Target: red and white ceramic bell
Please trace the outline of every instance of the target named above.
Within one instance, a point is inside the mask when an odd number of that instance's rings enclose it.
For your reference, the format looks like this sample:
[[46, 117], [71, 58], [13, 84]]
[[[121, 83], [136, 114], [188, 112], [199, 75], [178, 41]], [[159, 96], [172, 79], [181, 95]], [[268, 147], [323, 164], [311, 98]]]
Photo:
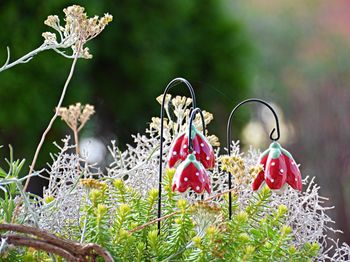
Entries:
[[[205, 169], [212, 169], [215, 164], [215, 155], [212, 147], [206, 137], [193, 126], [192, 127], [191, 135], [192, 147], [192, 152], [195, 156], [197, 160], [201, 162]], [[172, 145], [169, 152], [168, 161], [168, 166], [171, 168], [181, 161], [185, 160], [189, 154], [188, 136], [188, 132], [182, 132], [177, 138]]]
[[270, 146], [266, 151], [262, 153], [259, 159], [259, 163], [263, 166], [263, 170], [259, 172], [258, 176], [257, 176], [253, 182], [252, 187], [254, 191], [259, 189], [262, 184], [266, 183], [270, 189], [279, 190], [286, 186], [286, 183], [290, 185], [293, 189], [297, 190], [302, 191], [302, 183], [301, 174], [297, 164], [290, 153], [286, 150], [281, 147], [279, 143], [273, 142]]
[[199, 194], [203, 193], [205, 189], [210, 195], [211, 189], [210, 180], [204, 167], [196, 158], [196, 157], [193, 153], [188, 155], [184, 161], [180, 163], [176, 170], [175, 174], [173, 178], [172, 189], [173, 191], [178, 190], [181, 194], [189, 189], [191, 189]]

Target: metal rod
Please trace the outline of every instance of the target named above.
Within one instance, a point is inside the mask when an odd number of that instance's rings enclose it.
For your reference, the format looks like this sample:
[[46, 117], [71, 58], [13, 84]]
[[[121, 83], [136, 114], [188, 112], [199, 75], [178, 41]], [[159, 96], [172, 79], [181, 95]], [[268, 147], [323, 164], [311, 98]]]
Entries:
[[[253, 98], [249, 99], [248, 99], [241, 102], [237, 105], [235, 107], [230, 114], [227, 125], [227, 147], [229, 157], [231, 154], [231, 140], [232, 142], [231, 121], [233, 116], [239, 107], [247, 103], [254, 102], [260, 103], [264, 105], [270, 109], [274, 116], [276, 124], [276, 127], [272, 129], [271, 133], [270, 134], [270, 139], [274, 141], [277, 141], [280, 137], [280, 133], [279, 122], [278, 117], [274, 109], [265, 101], [260, 99]], [[232, 217], [232, 195], [231, 190], [229, 193], [229, 219], [233, 218]], [[228, 183], [229, 189], [230, 191], [232, 187], [232, 175], [230, 171], [228, 174]], [[277, 132], [277, 137], [275, 138], [274, 139], [273, 135], [276, 130]]]
[[[193, 149], [193, 145], [191, 136], [192, 130], [192, 123], [197, 113], [199, 113], [201, 118], [202, 126], [202, 132], [205, 137], [205, 130], [206, 128], [204, 116], [200, 108], [196, 108], [194, 109], [193, 109], [190, 115], [189, 127], [188, 136], [189, 153], [192, 153]], [[204, 198], [204, 194], [201, 195], [201, 199], [203, 202]]]
[[189, 152], [192, 152], [193, 150], [193, 145], [191, 137], [192, 129], [192, 123], [197, 113], [199, 113], [201, 118], [202, 124], [202, 132], [205, 137], [205, 131], [206, 127], [205, 123], [204, 116], [200, 108], [196, 108], [194, 109], [193, 109], [190, 116], [189, 125], [188, 138]]
[[[192, 108], [196, 108], [196, 100], [195, 93], [192, 86], [191, 85], [186, 79], [182, 78], [176, 78], [169, 82], [164, 91], [163, 96], [161, 107], [160, 118], [161, 118], [160, 135], [160, 150], [159, 171], [159, 183], [158, 188], [159, 186], [158, 201], [158, 219], [161, 218], [161, 209], [162, 181], [162, 172], [163, 166], [162, 168], [163, 160], [163, 136], [164, 122], [163, 124], [164, 116], [164, 110], [166, 98], [167, 93], [168, 93], [171, 88], [180, 84], [183, 83], [186, 85], [190, 92], [192, 100]], [[161, 222], [159, 219], [158, 224], [158, 234], [160, 234]]]

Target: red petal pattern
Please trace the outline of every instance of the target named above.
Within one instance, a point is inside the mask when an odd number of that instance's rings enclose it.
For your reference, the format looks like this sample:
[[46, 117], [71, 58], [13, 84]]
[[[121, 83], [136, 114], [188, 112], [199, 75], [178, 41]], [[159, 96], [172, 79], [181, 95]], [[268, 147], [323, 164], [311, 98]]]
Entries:
[[259, 164], [263, 166], [263, 170], [259, 172], [257, 177], [256, 178], [253, 182], [252, 187], [254, 191], [258, 190], [263, 182], [264, 182], [264, 175], [265, 175], [264, 171], [268, 157], [268, 154], [266, 154], [261, 157], [260, 156]]
[[[200, 135], [197, 132], [192, 140], [193, 149], [193, 153], [196, 155], [196, 159], [201, 162], [205, 169], [212, 169], [215, 165], [215, 156], [214, 151], [211, 145], [204, 136]], [[171, 168], [175, 166], [180, 160], [185, 160], [189, 154], [188, 143], [188, 134], [184, 132], [178, 136], [178, 137], [173, 143], [170, 148], [168, 159], [168, 166]]]
[[264, 171], [260, 171], [258, 174], [258, 175], [253, 182], [252, 187], [252, 188], [254, 191], [258, 190], [264, 181]]
[[185, 161], [180, 164], [177, 168], [173, 180], [173, 184], [172, 189], [173, 191], [178, 190], [181, 194], [190, 188], [197, 193], [200, 194], [205, 190], [210, 194], [211, 192], [210, 184], [210, 180], [204, 167], [196, 160], [194, 155], [190, 154]]
[[192, 133], [192, 152], [189, 152], [188, 137], [188, 133], [186, 132], [181, 133], [173, 143], [170, 148], [168, 159], [168, 165], [170, 169], [180, 163], [177, 168], [174, 176], [172, 189], [173, 191], [177, 190], [182, 193], [183, 192], [190, 188], [197, 193], [203, 193], [205, 189], [210, 195], [211, 191], [210, 180], [207, 174], [206, 169], [214, 168], [215, 164], [215, 155], [212, 147], [205, 137], [201, 134], [193, 126]]
[[297, 164], [296, 163], [293, 159], [288, 158], [288, 156], [284, 155], [285, 160], [286, 160], [288, 172], [287, 178], [287, 182], [290, 186], [296, 190], [302, 191], [302, 180], [300, 171]]
[[[205, 169], [210, 169], [214, 168], [215, 162], [215, 155], [212, 147], [205, 137], [203, 137], [198, 134], [196, 134], [192, 140], [193, 149], [193, 153], [196, 155], [196, 159], [201, 162]], [[180, 154], [182, 160], [185, 160], [189, 152], [188, 147], [188, 135], [185, 135], [183, 141], [181, 145]]]
[[260, 158], [259, 163], [263, 165], [263, 169], [257, 176], [253, 182], [252, 187], [254, 191], [259, 189], [263, 182], [265, 181], [269, 188], [276, 190], [282, 189], [286, 182], [294, 189], [302, 191], [302, 180], [300, 171], [296, 163], [290, 153], [281, 147], [277, 142], [273, 142], [270, 146], [267, 152], [263, 152], [263, 157]]
[[168, 159], [168, 164], [169, 168], [173, 168], [177, 163], [177, 162], [181, 160], [180, 153], [180, 151], [184, 137], [185, 137], [185, 133], [183, 133], [178, 136], [178, 137], [173, 143], [170, 148]]
[[269, 156], [266, 164], [265, 173], [265, 181], [271, 190], [272, 189], [276, 190], [277, 189], [281, 189], [284, 184], [285, 184], [287, 177], [287, 167], [284, 158], [282, 154], [277, 158], [275, 160], [269, 153]]

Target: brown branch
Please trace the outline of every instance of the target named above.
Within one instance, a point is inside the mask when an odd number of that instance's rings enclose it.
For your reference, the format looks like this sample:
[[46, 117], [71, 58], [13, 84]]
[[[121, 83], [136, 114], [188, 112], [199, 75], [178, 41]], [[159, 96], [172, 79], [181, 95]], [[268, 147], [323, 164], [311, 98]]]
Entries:
[[[32, 247], [34, 248], [43, 250], [47, 252], [56, 254], [61, 256], [65, 258], [69, 261], [87, 261], [86, 258], [89, 257], [96, 257], [96, 255], [101, 257], [107, 262], [112, 262], [114, 261], [112, 257], [109, 252], [98, 245], [93, 243], [82, 245], [78, 243], [73, 241], [60, 238], [53, 234], [47, 232], [38, 228], [30, 227], [22, 225], [10, 224], [0, 224], [0, 230], [10, 231], [25, 234], [32, 235], [38, 238], [33, 238], [21, 235], [4, 235], [0, 237], [8, 239], [8, 243], [11, 243], [15, 245]], [[73, 258], [79, 258], [81, 259], [70, 260], [64, 256], [69, 256], [69, 254], [73, 255]], [[13, 241], [15, 242], [10, 242], [9, 240]]]
[[68, 251], [56, 246], [34, 238], [26, 237], [22, 235], [19, 235], [11, 234], [9, 235], [0, 235], [1, 238], [5, 238], [7, 239], [7, 243], [17, 246], [22, 246], [29, 247], [46, 251], [46, 252], [56, 254], [60, 256], [70, 262], [74, 262], [79, 261], [76, 257], [76, 256], [72, 254]]
[[[109, 252], [104, 249], [100, 246], [96, 244], [92, 243], [88, 244], [87, 244], [81, 249], [83, 253], [84, 254], [88, 254], [92, 251], [95, 251], [96, 254], [101, 257], [106, 261], [104, 262], [113, 262], [114, 260], [110, 254], [109, 253]], [[92, 256], [93, 256], [93, 254], [89, 255]]]
[[43, 230], [37, 228], [20, 225], [14, 224], [0, 224], [0, 230], [3, 230], [17, 232], [21, 233], [28, 234], [44, 239], [45, 241], [49, 243], [60, 247], [68, 250], [73, 251], [72, 249], [79, 249], [80, 245], [79, 244], [69, 240], [62, 239], [54, 235]]
[[211, 201], [211, 200], [222, 196], [230, 192], [234, 192], [235, 190], [235, 188], [232, 188], [232, 189], [224, 191], [219, 193], [204, 200], [203, 202], [207, 202]]
[[159, 221], [163, 220], [172, 216], [179, 213], [179, 211], [174, 211], [176, 212], [171, 213], [160, 218], [155, 219], [148, 222], [129, 231], [131, 233], [138, 231], [142, 229]]

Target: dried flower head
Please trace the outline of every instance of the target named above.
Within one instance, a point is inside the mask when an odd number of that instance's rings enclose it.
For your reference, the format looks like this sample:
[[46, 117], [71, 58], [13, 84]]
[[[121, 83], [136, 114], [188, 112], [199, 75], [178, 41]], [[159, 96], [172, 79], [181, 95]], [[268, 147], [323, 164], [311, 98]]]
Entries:
[[[104, 29], [113, 19], [111, 15], [107, 13], [102, 17], [95, 16], [90, 19], [87, 15], [84, 8], [78, 5], [73, 5], [64, 9], [65, 17], [65, 25], [61, 26], [59, 17], [56, 15], [50, 15], [44, 22], [44, 24], [54, 29], [57, 33], [45, 32], [41, 35], [44, 37], [44, 45], [49, 48], [51, 48], [65, 57], [72, 58], [76, 56], [87, 59], [92, 58], [88, 48], [84, 47], [85, 43], [99, 35]], [[71, 55], [67, 55], [58, 49], [63, 49], [71, 47], [74, 53]], [[58, 42], [57, 40], [56, 33], [60, 37]]]
[[211, 226], [216, 226], [223, 220], [221, 210], [215, 203], [201, 202], [197, 202], [191, 206], [191, 208], [192, 218], [195, 223], [196, 230], [199, 236], [203, 236], [207, 229]]
[[94, 106], [88, 104], [84, 105], [81, 105], [81, 103], [77, 103], [74, 105], [70, 105], [68, 108], [64, 107], [58, 108], [58, 115], [61, 116], [61, 119], [66, 122], [67, 125], [73, 130], [77, 130], [78, 132], [83, 128], [86, 123], [95, 112], [94, 110]]
[[[166, 107], [168, 106], [171, 99], [171, 95], [169, 94], [167, 94], [165, 98], [165, 107]], [[159, 104], [162, 104], [164, 94], [163, 96], [163, 94], [159, 96], [155, 99], [157, 100]]]
[[49, 32], [45, 32], [41, 34], [43, 35], [41, 36], [43, 36], [45, 40], [44, 41], [45, 44], [50, 45], [56, 45], [57, 43], [57, 41], [56, 34]]
[[87, 179], [82, 179], [79, 181], [81, 185], [82, 185], [87, 188], [91, 189], [95, 189], [106, 190], [107, 188], [107, 184], [96, 179], [90, 178], [85, 178]]
[[214, 147], [218, 147], [220, 146], [220, 142], [218, 137], [215, 135], [211, 135], [207, 136], [207, 138], [210, 144]]
[[241, 183], [248, 184], [251, 182], [251, 178], [247, 177], [246, 173], [246, 169], [244, 161], [242, 157], [235, 155], [231, 156], [223, 155], [225, 156], [221, 156], [219, 160], [221, 169], [226, 172], [230, 172], [231, 174], [235, 179], [236, 183], [243, 184]]

